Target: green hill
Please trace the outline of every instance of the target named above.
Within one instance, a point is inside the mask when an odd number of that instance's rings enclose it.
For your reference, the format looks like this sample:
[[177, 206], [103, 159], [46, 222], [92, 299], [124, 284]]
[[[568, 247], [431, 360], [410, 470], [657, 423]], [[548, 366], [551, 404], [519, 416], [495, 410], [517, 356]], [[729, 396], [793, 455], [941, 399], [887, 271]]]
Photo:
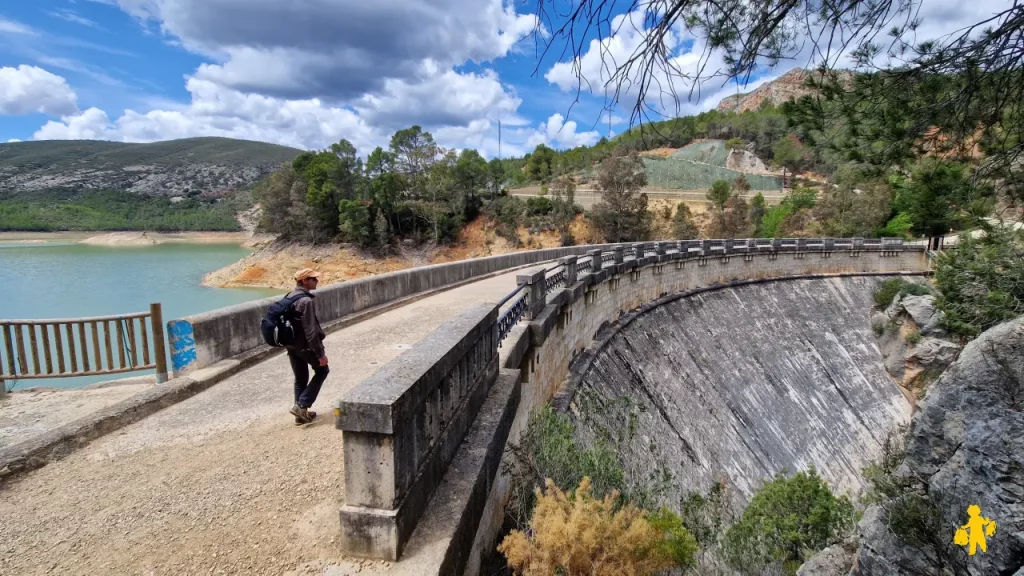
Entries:
[[100, 141], [41, 141], [0, 144], [0, 192], [20, 193], [58, 188], [116, 190], [155, 196], [214, 196], [251, 185], [282, 163], [292, 161], [302, 150], [263, 142], [207, 137], [141, 144]]
[[253, 206], [251, 187], [283, 163], [291, 162], [302, 150], [267, 143], [223, 138], [193, 138], [143, 144], [96, 141], [42, 141], [0, 144], [0, 230], [239, 230], [236, 213]]

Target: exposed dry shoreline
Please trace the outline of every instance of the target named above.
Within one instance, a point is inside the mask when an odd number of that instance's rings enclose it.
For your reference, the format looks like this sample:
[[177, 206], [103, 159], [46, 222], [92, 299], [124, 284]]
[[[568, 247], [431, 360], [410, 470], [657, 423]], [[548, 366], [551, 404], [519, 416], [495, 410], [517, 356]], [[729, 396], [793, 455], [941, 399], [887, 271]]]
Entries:
[[235, 243], [252, 247], [270, 240], [273, 236], [255, 235], [245, 232], [181, 232], [169, 233], [145, 231], [124, 231], [114, 232], [96, 231], [90, 232], [62, 231], [60, 232], [0, 232], [0, 242], [29, 244], [51, 242], [77, 242], [85, 244], [109, 246], [137, 246], [170, 243], [201, 244], [214, 243]]
[[[307, 267], [315, 268], [321, 272], [321, 286], [334, 283], [420, 266], [502, 254], [518, 251], [561, 246], [560, 237], [554, 232], [539, 232], [531, 234], [524, 228], [519, 231], [521, 243], [517, 248], [494, 232], [494, 228], [481, 217], [463, 228], [456, 244], [439, 248], [418, 248], [403, 246], [396, 249], [396, 253], [385, 256], [362, 250], [350, 244], [329, 244], [313, 245], [275, 241], [266, 242], [240, 261], [206, 275], [203, 280], [203, 286], [220, 287], [261, 287], [287, 290], [294, 285], [293, 274], [296, 270]], [[581, 216], [570, 228], [578, 243], [585, 244], [597, 241], [593, 231]]]

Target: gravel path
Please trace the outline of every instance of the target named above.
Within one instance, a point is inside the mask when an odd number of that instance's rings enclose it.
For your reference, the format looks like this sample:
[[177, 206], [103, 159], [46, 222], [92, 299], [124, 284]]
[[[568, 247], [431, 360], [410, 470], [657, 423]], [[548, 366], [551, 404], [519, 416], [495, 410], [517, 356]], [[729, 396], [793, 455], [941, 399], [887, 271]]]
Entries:
[[369, 572], [378, 564], [346, 561], [335, 544], [339, 531], [337, 510], [344, 496], [341, 432], [334, 428], [330, 407], [341, 393], [427, 335], [432, 328], [475, 302], [497, 301], [514, 286], [516, 271], [438, 294], [333, 333], [326, 340], [332, 370], [314, 408], [322, 413], [314, 424], [296, 427], [287, 411], [291, 404], [291, 375], [286, 356], [280, 356], [234, 376], [204, 392], [101, 439], [65, 459], [31, 473], [0, 490], [0, 574], [140, 574], [311, 574], [331, 565]]

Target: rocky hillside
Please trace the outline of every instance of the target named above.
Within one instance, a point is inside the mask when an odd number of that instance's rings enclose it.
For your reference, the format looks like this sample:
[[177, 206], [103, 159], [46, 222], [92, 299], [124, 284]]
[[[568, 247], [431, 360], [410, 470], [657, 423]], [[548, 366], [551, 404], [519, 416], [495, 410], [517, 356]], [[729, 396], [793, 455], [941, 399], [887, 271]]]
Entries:
[[117, 190], [152, 196], [181, 197], [219, 197], [233, 190], [253, 184], [276, 167], [295, 158], [302, 150], [267, 143], [223, 138], [194, 138], [144, 144], [97, 141], [43, 141], [0, 144], [0, 193], [20, 193], [57, 188], [83, 190], [94, 189]]
[[[796, 68], [784, 74], [775, 80], [762, 85], [752, 92], [731, 96], [724, 99], [718, 104], [717, 109], [723, 111], [743, 112], [757, 110], [766, 101], [776, 106], [790, 100], [796, 99], [813, 93], [812, 89], [804, 85], [806, 80], [814, 73], [806, 69]], [[852, 73], [846, 72], [840, 72], [844, 81], [852, 78]]]

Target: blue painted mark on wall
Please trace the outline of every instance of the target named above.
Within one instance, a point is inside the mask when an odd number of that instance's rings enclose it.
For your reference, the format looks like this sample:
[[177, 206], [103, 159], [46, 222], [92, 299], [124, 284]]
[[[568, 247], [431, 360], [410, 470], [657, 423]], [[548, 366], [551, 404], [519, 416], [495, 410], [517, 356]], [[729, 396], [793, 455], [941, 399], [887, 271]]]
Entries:
[[187, 369], [196, 362], [197, 358], [193, 327], [190, 322], [183, 320], [173, 320], [168, 323], [168, 330], [171, 352], [171, 358], [173, 370], [175, 374], [183, 371]]

